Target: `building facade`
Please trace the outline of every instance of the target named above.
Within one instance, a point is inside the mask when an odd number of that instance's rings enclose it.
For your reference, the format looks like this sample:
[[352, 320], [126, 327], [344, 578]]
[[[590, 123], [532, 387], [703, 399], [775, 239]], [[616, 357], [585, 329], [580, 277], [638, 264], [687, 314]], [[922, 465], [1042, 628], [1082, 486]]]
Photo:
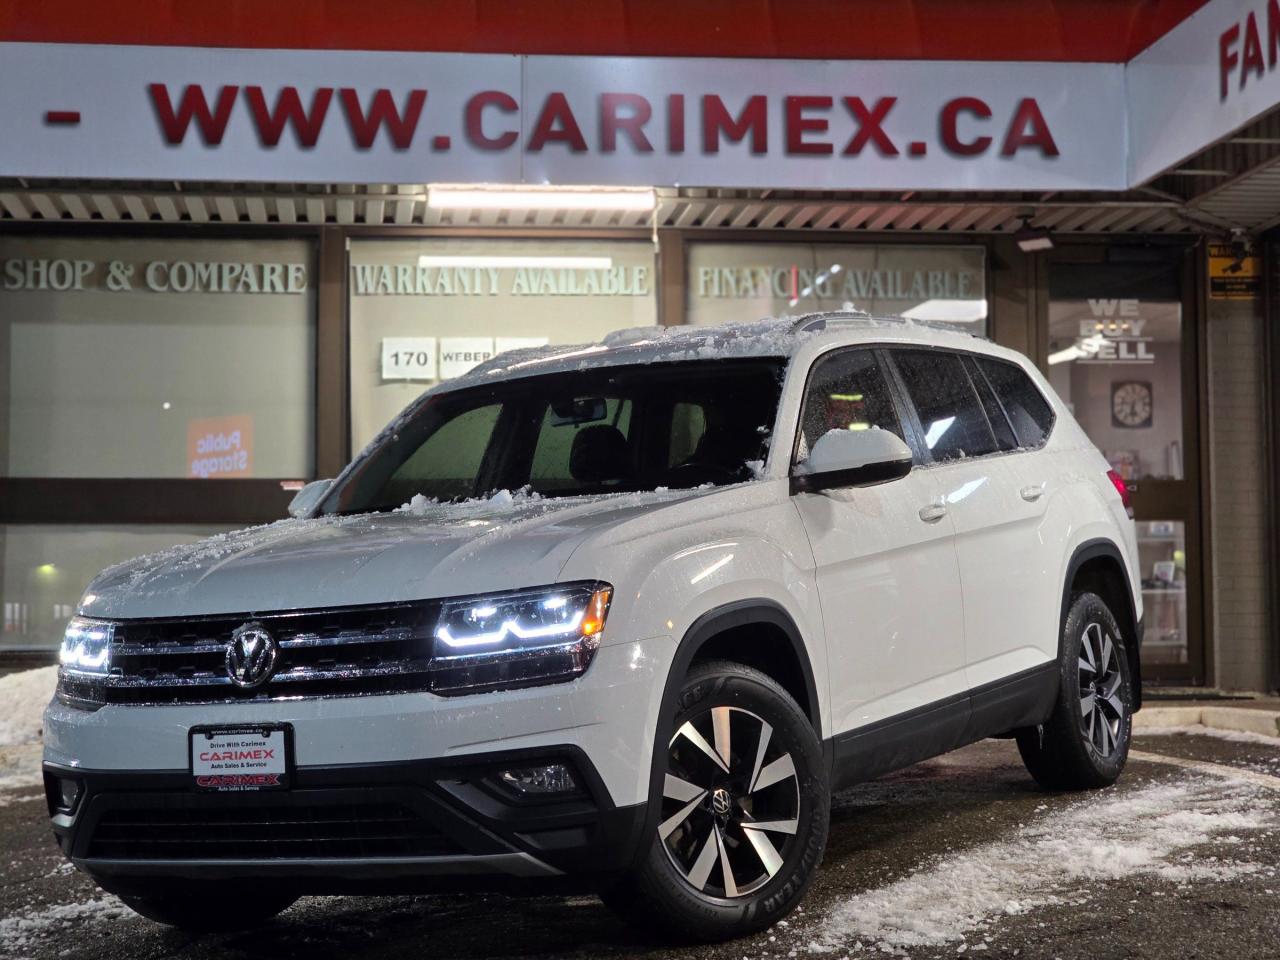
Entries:
[[844, 306], [953, 324], [1031, 355], [1134, 493], [1146, 610], [1145, 672], [1151, 684], [1260, 691], [1276, 686], [1276, 399], [1271, 388], [1280, 259], [1267, 231], [1279, 217], [1280, 81], [1266, 65], [1267, 5], [1242, 2], [1118, 3], [1100, 28], [1094, 5], [1075, 3], [937, 5], [903, 0], [875, 24], [839, 19], [820, 38], [790, 29], [796, 3], [694, 16], [680, 31], [656, 29], [649, 5], [625, 2], [583, 34], [590, 4], [560, 0], [557, 23], [514, 26], [474, 5], [423, 4], [421, 16], [454, 31], [433, 32], [392, 4], [379, 26], [299, 3], [288, 33], [242, 10], [223, 24], [104, 20], [87, 5], [70, 25], [22, 4], [0, 31], [0, 121], [16, 134], [0, 146], [0, 657], [48, 657], [87, 580], [100, 568], [138, 554], [278, 517], [303, 481], [334, 474], [419, 392], [513, 346], [591, 341], [618, 327], [720, 323]]

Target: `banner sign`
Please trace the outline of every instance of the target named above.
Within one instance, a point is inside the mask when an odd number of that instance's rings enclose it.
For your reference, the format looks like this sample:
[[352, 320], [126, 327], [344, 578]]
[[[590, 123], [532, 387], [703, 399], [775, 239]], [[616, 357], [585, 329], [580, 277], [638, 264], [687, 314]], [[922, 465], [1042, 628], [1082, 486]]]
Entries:
[[1272, 0], [1213, 0], [1132, 60], [1126, 67], [1130, 137], [1129, 184], [1139, 185], [1230, 134], [1280, 103], [1280, 4]]
[[0, 53], [0, 176], [105, 179], [389, 183], [466, 182], [855, 189], [1108, 190], [1125, 188], [1124, 66], [1116, 64], [925, 61], [822, 61], [534, 56], [4, 43]]
[[301, 294], [307, 291], [307, 266], [302, 263], [271, 263], [164, 259], [138, 262], [122, 259], [99, 261], [84, 259], [26, 257], [0, 260], [0, 291], [94, 291], [125, 292], [142, 291], [185, 294]]

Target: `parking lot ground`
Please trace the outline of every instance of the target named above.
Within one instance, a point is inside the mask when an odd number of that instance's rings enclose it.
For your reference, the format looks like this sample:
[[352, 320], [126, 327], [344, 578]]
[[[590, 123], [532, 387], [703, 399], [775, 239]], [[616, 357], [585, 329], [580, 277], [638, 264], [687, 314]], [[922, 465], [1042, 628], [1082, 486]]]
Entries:
[[1088, 794], [1046, 794], [1026, 776], [1011, 741], [988, 741], [843, 793], [835, 801], [827, 856], [802, 910], [764, 934], [725, 945], [680, 947], [644, 939], [590, 897], [522, 899], [499, 897], [306, 898], [259, 930], [231, 935], [189, 936], [145, 922], [64, 865], [46, 827], [42, 797], [30, 786], [0, 792], [0, 957], [71, 960], [174, 958], [496, 958], [519, 957], [772, 958], [945, 957], [1092, 958], [1280, 958], [1280, 743], [1251, 738], [1139, 735], [1129, 767], [1116, 788]]

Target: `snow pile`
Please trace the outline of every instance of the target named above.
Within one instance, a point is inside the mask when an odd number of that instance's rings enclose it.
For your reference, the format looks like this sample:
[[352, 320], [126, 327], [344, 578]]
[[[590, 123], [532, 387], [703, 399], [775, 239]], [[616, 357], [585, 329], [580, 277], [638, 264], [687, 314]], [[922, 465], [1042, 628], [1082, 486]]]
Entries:
[[44, 941], [58, 937], [83, 935], [85, 922], [114, 922], [137, 916], [115, 897], [107, 895], [87, 902], [54, 905], [20, 915], [0, 918], [0, 956], [14, 957], [17, 951], [29, 949]]
[[1275, 817], [1265, 792], [1246, 783], [1194, 779], [1156, 785], [1131, 793], [1113, 792], [1078, 803], [1018, 830], [1008, 839], [981, 846], [949, 858], [880, 889], [867, 891], [836, 907], [822, 923], [810, 948], [813, 952], [831, 952], [869, 943], [886, 952], [912, 947], [940, 947], [985, 929], [999, 916], [1020, 914], [1037, 907], [1087, 899], [1089, 882], [1143, 874], [1173, 883], [1228, 879], [1263, 869], [1259, 865], [1193, 857], [1187, 852], [1220, 836], [1273, 826]]
[[53, 696], [57, 680], [57, 666], [49, 666], [7, 675], [0, 677], [0, 747], [36, 742], [40, 737], [43, 711]]
[[53, 696], [56, 683], [57, 666], [51, 666], [7, 675], [0, 678], [0, 789], [29, 788], [40, 784], [42, 746], [40, 741], [43, 711]]

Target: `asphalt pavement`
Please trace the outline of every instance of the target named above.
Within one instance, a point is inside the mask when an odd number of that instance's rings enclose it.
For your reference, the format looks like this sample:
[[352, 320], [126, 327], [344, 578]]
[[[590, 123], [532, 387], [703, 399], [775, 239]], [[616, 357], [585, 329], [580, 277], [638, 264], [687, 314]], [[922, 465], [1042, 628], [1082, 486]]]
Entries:
[[170, 957], [251, 960], [386, 958], [754, 958], [956, 957], [1079, 958], [1280, 958], [1280, 740], [1139, 735], [1131, 763], [1117, 787], [1087, 794], [1047, 795], [1026, 776], [1011, 741], [987, 741], [841, 794], [834, 803], [831, 837], [824, 864], [800, 913], [763, 934], [724, 945], [687, 947], [651, 940], [623, 924], [593, 897], [514, 899], [498, 896], [304, 899], [267, 926], [234, 935], [189, 936], [139, 919], [64, 864], [47, 828], [42, 798], [32, 786], [0, 791], [0, 958], [157, 960]]

